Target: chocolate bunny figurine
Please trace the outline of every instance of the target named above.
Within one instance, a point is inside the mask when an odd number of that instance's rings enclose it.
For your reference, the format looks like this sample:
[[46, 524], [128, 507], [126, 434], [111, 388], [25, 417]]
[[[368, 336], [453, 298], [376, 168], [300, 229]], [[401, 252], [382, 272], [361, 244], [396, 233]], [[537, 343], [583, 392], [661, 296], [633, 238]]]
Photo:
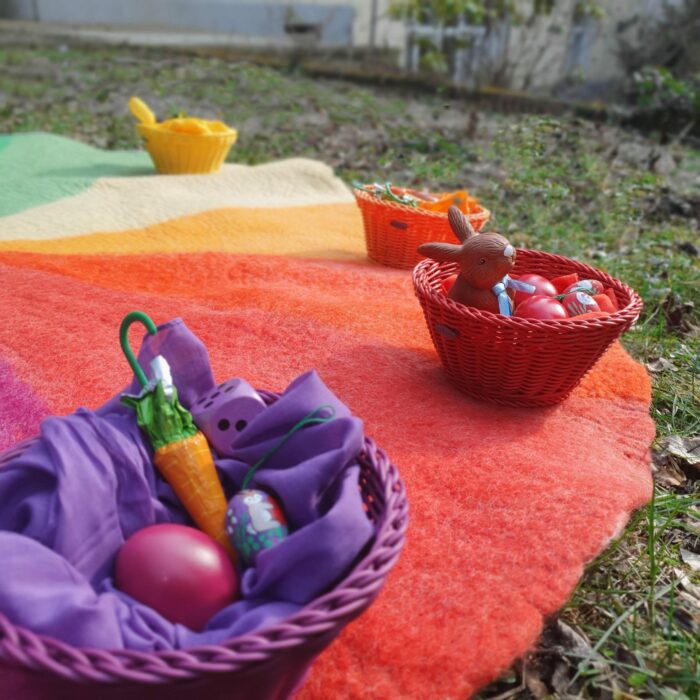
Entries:
[[512, 290], [517, 289], [531, 293], [535, 291], [534, 286], [511, 279], [508, 274], [515, 264], [516, 251], [506, 238], [497, 233], [489, 232], [477, 234], [458, 207], [452, 205], [448, 211], [448, 218], [451, 228], [462, 245], [446, 243], [426, 243], [419, 246], [418, 252], [437, 261], [458, 263], [460, 267], [459, 274], [449, 292], [448, 297], [457, 302], [476, 308], [508, 316], [512, 314]]

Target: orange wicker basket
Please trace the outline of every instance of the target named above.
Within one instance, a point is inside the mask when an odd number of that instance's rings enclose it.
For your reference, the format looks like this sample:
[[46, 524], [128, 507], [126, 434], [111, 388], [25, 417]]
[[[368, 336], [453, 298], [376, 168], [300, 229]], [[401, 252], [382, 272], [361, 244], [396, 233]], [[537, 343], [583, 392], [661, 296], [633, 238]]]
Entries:
[[[354, 193], [362, 214], [368, 255], [374, 261], [387, 266], [404, 269], [411, 269], [424, 258], [416, 250], [419, 245], [428, 242], [457, 242], [448, 222], [447, 215], [384, 200], [356, 188]], [[490, 211], [480, 206], [475, 213], [465, 214], [475, 231], [479, 231], [490, 217]]]
[[636, 321], [643, 307], [642, 299], [627, 285], [595, 268], [562, 256], [524, 249], [518, 249], [514, 274], [536, 273], [550, 279], [575, 272], [582, 279], [598, 279], [614, 291], [620, 310], [608, 316], [588, 319], [540, 320], [508, 317], [465, 306], [448, 299], [442, 288], [442, 281], [459, 270], [456, 264], [424, 260], [415, 267], [413, 274], [414, 289], [422, 307], [432, 340], [450, 379], [458, 388], [474, 398], [510, 406], [543, 406], [556, 404], [564, 400], [614, 341]]

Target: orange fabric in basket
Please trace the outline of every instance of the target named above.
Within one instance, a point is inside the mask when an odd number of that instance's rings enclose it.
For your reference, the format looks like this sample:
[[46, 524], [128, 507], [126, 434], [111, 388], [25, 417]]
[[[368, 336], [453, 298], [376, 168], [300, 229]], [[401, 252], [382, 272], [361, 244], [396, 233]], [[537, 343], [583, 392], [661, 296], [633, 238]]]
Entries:
[[603, 293], [593, 297], [602, 312], [613, 313], [617, 310], [612, 301], [610, 297], [607, 294]]
[[243, 375], [255, 385], [280, 391], [298, 373], [315, 367], [333, 391], [365, 420], [366, 430], [397, 464], [408, 488], [411, 521], [405, 551], [376, 603], [321, 656], [299, 696], [303, 700], [338, 698], [464, 698], [499, 674], [536, 641], [544, 617], [563, 605], [587, 563], [623, 528], [630, 511], [644, 503], [652, 493], [647, 451], [655, 431], [649, 415], [650, 385], [646, 372], [616, 344], [569, 400], [556, 408], [531, 410], [500, 408], [471, 401], [452, 388], [441, 370], [411, 286], [410, 273], [360, 263], [218, 253], [70, 256], [0, 252], [0, 352], [20, 381], [54, 413], [65, 414], [80, 405], [96, 407], [129, 381], [130, 371], [119, 350], [117, 329], [125, 312], [145, 309], [158, 323], [179, 315], [208, 347], [217, 380]]
[[558, 293], [562, 293], [571, 285], [579, 281], [578, 275], [575, 272], [570, 274], [566, 275], [552, 279], [551, 281]]

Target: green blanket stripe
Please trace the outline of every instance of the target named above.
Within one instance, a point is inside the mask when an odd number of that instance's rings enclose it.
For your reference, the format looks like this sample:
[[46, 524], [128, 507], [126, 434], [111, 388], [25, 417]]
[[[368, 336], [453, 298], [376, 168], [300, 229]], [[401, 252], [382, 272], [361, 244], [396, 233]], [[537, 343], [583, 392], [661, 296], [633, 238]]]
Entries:
[[103, 177], [122, 177], [154, 174], [155, 170], [146, 152], [103, 151], [64, 137], [43, 133], [0, 135], [0, 216], [9, 216], [33, 207], [49, 203], [78, 194], [91, 186], [96, 179]]

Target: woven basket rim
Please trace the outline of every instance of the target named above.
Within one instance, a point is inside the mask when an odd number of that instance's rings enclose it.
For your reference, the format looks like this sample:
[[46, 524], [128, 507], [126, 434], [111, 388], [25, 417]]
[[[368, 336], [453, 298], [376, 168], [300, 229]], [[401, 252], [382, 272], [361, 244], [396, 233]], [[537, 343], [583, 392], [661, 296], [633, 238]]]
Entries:
[[236, 129], [229, 127], [230, 131], [226, 132], [198, 134], [194, 133], [160, 129], [147, 124], [137, 124], [138, 132], [143, 136], [155, 134], [162, 135], [164, 139], [172, 138], [196, 140], [219, 141], [227, 141], [233, 138], [237, 138], [238, 134]]
[[[117, 682], [164, 683], [201, 677], [205, 674], [239, 671], [269, 660], [275, 653], [302, 646], [305, 641], [348, 621], [365, 609], [374, 599], [404, 546], [408, 506], [405, 489], [396, 467], [370, 437], [364, 437], [364, 449], [356, 457], [364, 467], [372, 467], [383, 488], [385, 504], [376, 525], [374, 540], [368, 552], [332, 590], [316, 598], [292, 615], [268, 627], [235, 637], [217, 645], [204, 645], [178, 650], [147, 652], [123, 649], [110, 650], [86, 647], [78, 648], [47, 635], [39, 634], [10, 622], [4, 614], [0, 613], [0, 660], [12, 664], [39, 670], [71, 680], [111, 683]], [[36, 439], [29, 439], [6, 450], [16, 454], [30, 446]], [[258, 390], [268, 403], [280, 398], [276, 392]]]
[[[356, 198], [380, 207], [386, 207], [395, 209], [399, 211], [403, 211], [428, 217], [433, 217], [439, 219], [447, 219], [446, 213], [432, 211], [418, 207], [412, 207], [401, 203], [380, 199], [360, 189], [353, 187], [353, 191]], [[468, 218], [491, 218], [491, 211], [479, 204], [477, 210], [464, 215]]]
[[416, 296], [425, 295], [438, 304], [462, 317], [488, 324], [503, 327], [573, 332], [592, 327], [609, 326], [620, 326], [634, 321], [642, 313], [643, 301], [636, 291], [621, 281], [597, 268], [561, 255], [523, 248], [518, 248], [517, 253], [526, 257], [536, 257], [558, 264], [564, 264], [578, 268], [583, 273], [600, 280], [625, 295], [629, 302], [624, 307], [603, 317], [580, 319], [573, 317], [562, 319], [532, 319], [507, 316], [471, 307], [455, 302], [440, 290], [436, 290], [426, 283], [424, 277], [438, 268], [446, 277], [458, 271], [458, 264], [439, 262], [429, 259], [422, 260], [414, 267], [412, 275]]

